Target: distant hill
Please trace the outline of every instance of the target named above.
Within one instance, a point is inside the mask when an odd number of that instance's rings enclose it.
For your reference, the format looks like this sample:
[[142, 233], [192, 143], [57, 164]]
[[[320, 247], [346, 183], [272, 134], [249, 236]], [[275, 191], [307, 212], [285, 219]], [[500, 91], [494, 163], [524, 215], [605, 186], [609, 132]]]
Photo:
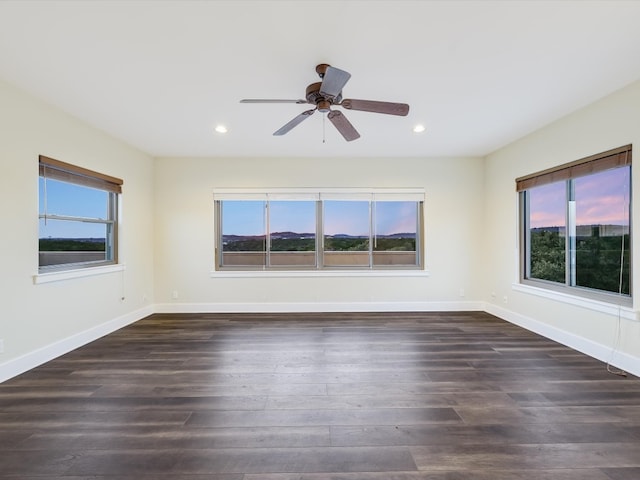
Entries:
[[[614, 237], [629, 234], [629, 229], [628, 225], [602, 224], [593, 224], [589, 225], [576, 225], [576, 234], [580, 237], [590, 237], [594, 236], [603, 237]], [[532, 233], [550, 232], [559, 234], [563, 238], [566, 234], [566, 226], [549, 226], [547, 227], [535, 227], [530, 229]]]
[[[309, 232], [300, 233], [296, 232], [287, 231], [283, 232], [274, 232], [270, 235], [272, 239], [304, 239], [315, 238], [315, 233]], [[223, 242], [227, 243], [230, 242], [246, 241], [251, 240], [263, 240], [266, 235], [223, 235]], [[410, 238], [415, 239], [417, 234], [405, 232], [406, 233], [396, 233], [388, 235], [377, 235], [378, 238]], [[334, 235], [327, 235], [327, 237], [334, 238], [368, 238], [368, 236], [343, 234], [336, 234]]]
[[393, 238], [416, 238], [416, 233], [405, 232], [403, 233], [397, 233], [386, 235], [378, 235], [378, 237]]
[[82, 243], [94, 243], [105, 242], [105, 237], [99, 238], [101, 237], [77, 238], [55, 237], [41, 237], [40, 240], [64, 241], [70, 241]]

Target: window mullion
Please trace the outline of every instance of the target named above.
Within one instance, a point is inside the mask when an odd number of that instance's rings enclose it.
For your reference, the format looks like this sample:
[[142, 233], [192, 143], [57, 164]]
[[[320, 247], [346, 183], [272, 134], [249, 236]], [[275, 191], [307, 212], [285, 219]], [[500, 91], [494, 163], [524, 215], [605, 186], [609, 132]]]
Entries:
[[523, 275], [520, 277], [526, 279], [531, 278], [531, 233], [530, 210], [530, 193], [528, 189], [521, 192], [522, 206], [522, 213], [521, 211], [523, 225], [522, 232], [522, 236], [523, 236], [521, 245], [523, 260]]
[[324, 231], [323, 208], [323, 203], [321, 199], [316, 202], [316, 268], [324, 268]]
[[415, 265], [418, 266], [423, 265], [423, 241], [424, 229], [422, 224], [421, 219], [423, 215], [422, 208], [422, 204], [418, 203], [416, 210], [416, 238], [415, 242], [416, 256], [416, 261]]
[[374, 215], [375, 217], [375, 212], [374, 201], [370, 200], [369, 203], [369, 217], [370, 221], [369, 234], [369, 268], [372, 269], [373, 267], [373, 256], [374, 244], [377, 240], [375, 237], [375, 226], [374, 224], [375, 220]]
[[117, 240], [118, 232], [118, 224], [114, 221], [117, 216], [116, 212], [118, 207], [117, 202], [117, 195], [110, 192], [108, 196], [108, 203], [107, 212], [109, 223], [107, 226], [106, 239], [105, 238], [106, 245], [107, 259], [113, 261], [118, 256], [117, 248], [118, 244]]
[[44, 225], [47, 226], [48, 210], [48, 205], [47, 182], [47, 170], [46, 165], [43, 169], [43, 197], [44, 219]]
[[270, 258], [271, 250], [271, 242], [270, 221], [270, 217], [269, 200], [266, 200], [265, 203], [264, 230], [265, 244], [265, 256], [266, 254], [265, 263], [265, 267], [268, 268], [271, 266], [271, 256]]
[[216, 234], [217, 243], [215, 251], [216, 263], [217, 267], [222, 267], [224, 264], [224, 244], [223, 237], [224, 239], [223, 224], [223, 210], [221, 201], [216, 201], [214, 209], [216, 222], [215, 225], [217, 236]]
[[576, 257], [576, 246], [577, 229], [575, 189], [574, 180], [567, 180], [567, 218], [566, 247], [567, 256], [566, 261], [567, 285], [572, 286], [577, 286]]

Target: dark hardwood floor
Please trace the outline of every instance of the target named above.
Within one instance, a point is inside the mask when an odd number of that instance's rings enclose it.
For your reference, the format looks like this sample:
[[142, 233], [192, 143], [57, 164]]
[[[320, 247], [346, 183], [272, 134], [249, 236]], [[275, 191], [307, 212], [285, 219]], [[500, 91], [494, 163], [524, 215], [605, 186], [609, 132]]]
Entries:
[[200, 314], [152, 316], [0, 385], [0, 478], [41, 479], [346, 480], [640, 480], [640, 379], [611, 375], [600, 362], [484, 313], [311, 314]]

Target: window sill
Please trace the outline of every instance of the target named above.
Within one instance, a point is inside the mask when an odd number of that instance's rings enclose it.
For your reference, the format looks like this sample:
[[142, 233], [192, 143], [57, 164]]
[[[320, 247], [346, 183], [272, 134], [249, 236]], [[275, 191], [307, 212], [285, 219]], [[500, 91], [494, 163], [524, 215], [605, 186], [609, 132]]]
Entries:
[[125, 264], [116, 264], [114, 265], [110, 265], [94, 267], [90, 267], [71, 270], [47, 272], [48, 273], [39, 273], [33, 276], [33, 280], [34, 284], [40, 284], [79, 278], [106, 274], [123, 271], [125, 270]]
[[638, 314], [634, 309], [629, 306], [578, 296], [523, 284], [518, 283], [514, 283], [511, 288], [516, 291], [549, 299], [559, 302], [580, 307], [626, 319], [632, 321], [639, 321]]
[[276, 270], [240, 270], [210, 271], [210, 278], [293, 278], [306, 277], [310, 278], [327, 277], [426, 277], [430, 276], [429, 270], [406, 269], [408, 270], [346, 270], [301, 270], [297, 271], [287, 270], [280, 271]]

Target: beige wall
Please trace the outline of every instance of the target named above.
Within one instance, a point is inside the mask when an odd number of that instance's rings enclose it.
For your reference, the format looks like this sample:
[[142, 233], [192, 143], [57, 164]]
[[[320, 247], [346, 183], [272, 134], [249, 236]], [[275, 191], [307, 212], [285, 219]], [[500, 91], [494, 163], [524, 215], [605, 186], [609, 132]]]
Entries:
[[[153, 160], [148, 156], [27, 95], [0, 81], [0, 163], [3, 173], [0, 177], [0, 210], [2, 247], [0, 251], [2, 270], [0, 274], [0, 337], [4, 342], [4, 353], [0, 353], [0, 365], [44, 349], [55, 355], [74, 343], [69, 338], [82, 336], [83, 332], [99, 331], [108, 322], [131, 319], [149, 309], [153, 299], [153, 240], [152, 235], [153, 207], [152, 198]], [[38, 154], [45, 155], [123, 179], [124, 183], [122, 230], [120, 239], [121, 259], [126, 265], [126, 271], [35, 285], [33, 277], [38, 270]]]
[[[614, 307], [610, 312], [602, 312], [585, 305], [573, 305], [560, 299], [550, 299], [512, 288], [517, 277], [517, 196], [515, 190], [515, 178], [627, 144], [633, 144], [636, 161], [639, 154], [640, 136], [640, 82], [637, 82], [526, 137], [488, 156], [485, 160], [485, 228], [486, 234], [483, 257], [486, 261], [483, 267], [482, 296], [489, 304], [489, 310], [508, 318], [533, 325], [541, 331], [554, 332], [560, 336], [573, 336], [577, 343], [600, 351], [608, 356], [608, 349], [619, 343], [615, 357], [633, 356], [637, 361], [640, 350], [640, 325], [632, 312], [624, 311], [622, 316]], [[632, 210], [632, 229], [635, 240], [632, 246], [633, 269], [635, 280], [632, 287], [637, 309], [640, 284], [637, 280], [640, 269], [640, 220], [639, 195], [634, 195]], [[640, 170], [633, 168], [633, 186], [638, 186]]]
[[[404, 159], [382, 158], [326, 159], [163, 158], [156, 161], [156, 300], [162, 310], [177, 311], [182, 309], [217, 310], [264, 307], [286, 309], [307, 308], [344, 309], [355, 303], [360, 308], [369, 308], [367, 304], [381, 308], [440, 307], [446, 303], [479, 302], [482, 288], [478, 283], [480, 260], [476, 252], [482, 236], [482, 208], [483, 168], [481, 158], [422, 158]], [[289, 278], [256, 275], [249, 278], [210, 278], [214, 257], [213, 191], [217, 188], [321, 188], [325, 187], [362, 188], [404, 187], [425, 189], [426, 263], [430, 276], [362, 277], [327, 277], [315, 275]], [[172, 298], [173, 291], [178, 293], [178, 299]]]

